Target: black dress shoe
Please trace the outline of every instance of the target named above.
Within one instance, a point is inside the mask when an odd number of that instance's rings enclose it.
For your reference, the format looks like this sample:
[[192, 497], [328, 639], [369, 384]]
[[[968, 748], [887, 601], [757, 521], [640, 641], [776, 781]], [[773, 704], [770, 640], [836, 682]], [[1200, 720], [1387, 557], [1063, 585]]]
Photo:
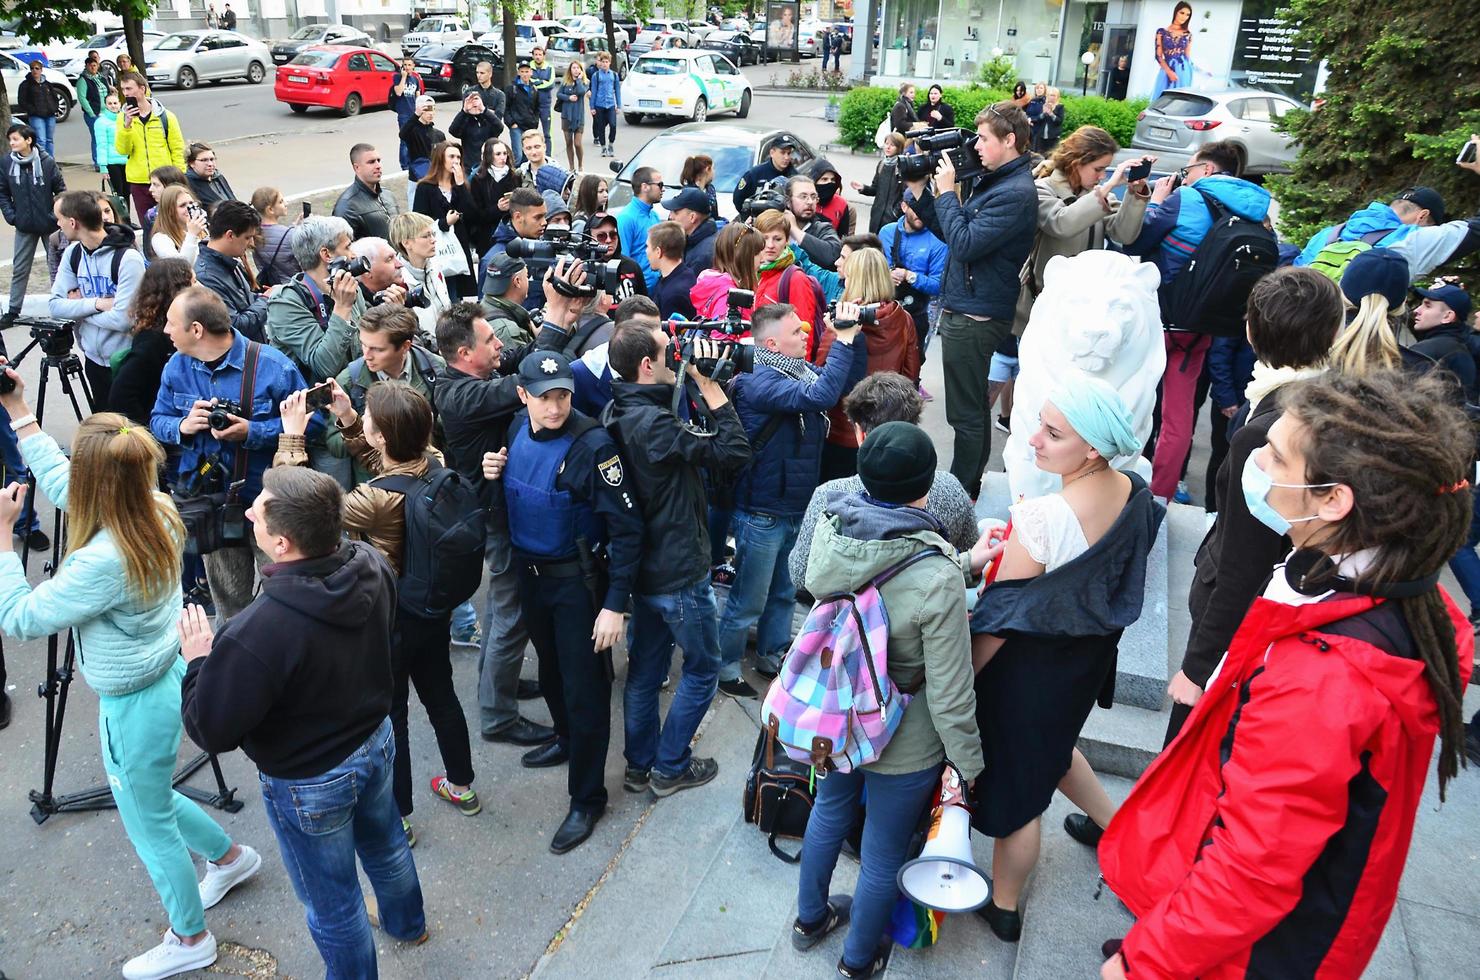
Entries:
[[602, 816], [602, 812], [585, 812], [572, 809], [559, 827], [550, 844], [550, 851], [556, 854], [564, 854], [578, 846], [590, 837]]
[[1120, 952], [1123, 944], [1123, 940], [1119, 938], [1106, 940], [1102, 945], [1101, 950], [1103, 959], [1108, 959]]
[[989, 902], [974, 912], [986, 922], [993, 933], [1003, 942], [1016, 943], [1020, 940], [1022, 925], [1021, 914], [1016, 910], [1003, 910], [996, 906], [994, 902]]
[[553, 741], [525, 753], [521, 758], [521, 765], [526, 768], [546, 768], [558, 766], [568, 762], [570, 755], [569, 748], [558, 741]]
[[48, 550], [51, 546], [51, 540], [41, 529], [37, 528], [24, 535], [17, 533], [15, 537], [24, 540], [30, 553], [38, 553]]
[[7, 728], [11, 722], [12, 716], [13, 705], [9, 695], [0, 690], [0, 729]]
[[538, 699], [542, 697], [542, 692], [538, 681], [519, 679], [516, 691], [516, 699], [521, 701]]
[[485, 741], [506, 743], [523, 746], [537, 746], [552, 742], [556, 737], [553, 728], [519, 717], [511, 724], [494, 732], [483, 732], [482, 736]]
[[1071, 813], [1064, 818], [1064, 830], [1075, 840], [1091, 848], [1097, 848], [1105, 830], [1085, 814], [1079, 813]]

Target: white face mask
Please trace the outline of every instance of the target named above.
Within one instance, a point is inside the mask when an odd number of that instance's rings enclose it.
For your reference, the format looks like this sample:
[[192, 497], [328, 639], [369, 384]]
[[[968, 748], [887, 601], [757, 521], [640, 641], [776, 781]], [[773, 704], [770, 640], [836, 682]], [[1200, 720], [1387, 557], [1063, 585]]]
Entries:
[[1269, 491], [1275, 487], [1295, 489], [1317, 489], [1335, 487], [1336, 483], [1310, 484], [1288, 484], [1276, 483], [1258, 464], [1255, 454], [1251, 453], [1246, 459], [1241, 476], [1241, 487], [1248, 510], [1254, 518], [1281, 536], [1287, 535], [1295, 524], [1319, 519], [1319, 515], [1290, 519], [1280, 514], [1268, 501]]

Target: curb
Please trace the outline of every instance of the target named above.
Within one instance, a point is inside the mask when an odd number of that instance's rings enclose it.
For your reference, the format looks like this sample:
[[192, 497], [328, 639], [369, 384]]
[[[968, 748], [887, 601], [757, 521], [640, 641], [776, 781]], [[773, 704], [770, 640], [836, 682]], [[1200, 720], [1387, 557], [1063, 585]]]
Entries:
[[768, 86], [752, 85], [752, 90], [757, 93], [769, 95], [784, 95], [797, 98], [825, 101], [829, 98], [835, 96], [841, 99], [847, 91], [836, 92], [807, 89], [799, 89], [782, 86]]

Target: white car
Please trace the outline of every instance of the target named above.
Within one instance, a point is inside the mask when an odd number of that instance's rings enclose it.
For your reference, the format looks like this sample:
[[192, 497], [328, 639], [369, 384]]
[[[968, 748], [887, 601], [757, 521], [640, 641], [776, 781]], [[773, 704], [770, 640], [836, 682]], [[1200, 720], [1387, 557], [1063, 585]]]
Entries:
[[[52, 59], [52, 66], [63, 72], [70, 79], [74, 80], [81, 76], [88, 52], [96, 52], [100, 61], [100, 74], [110, 78], [116, 74], [116, 55], [129, 53], [126, 36], [121, 29], [100, 34], [72, 47]], [[146, 52], [165, 36], [163, 32], [146, 30], [143, 34], [143, 47]]]
[[[543, 46], [548, 49], [550, 37], [565, 33], [566, 29], [559, 21], [517, 21], [515, 27], [515, 51], [517, 59], [528, 59], [536, 46]], [[479, 36], [478, 41], [489, 46], [502, 57], [503, 51], [503, 25], [496, 25], [494, 29]]]
[[[57, 104], [57, 119], [60, 123], [67, 118], [74, 103], [72, 83], [59, 71], [53, 67], [44, 67], [43, 76], [52, 84]], [[24, 63], [7, 53], [0, 53], [0, 75], [3, 79], [6, 90], [14, 100], [21, 82], [29, 72], [29, 60]]]
[[[579, 35], [595, 35], [606, 36], [607, 30], [604, 21], [599, 17], [587, 14], [574, 16], [566, 19], [563, 23], [567, 32]], [[623, 52], [630, 46], [631, 38], [626, 29], [614, 25], [612, 34], [618, 50]]]
[[753, 98], [751, 82], [727, 59], [716, 52], [685, 49], [665, 49], [640, 56], [631, 66], [628, 77], [621, 85], [622, 110], [627, 121], [634, 125], [646, 117], [678, 117], [700, 122], [717, 113], [733, 113], [740, 119], [748, 116]]
[[270, 49], [263, 42], [234, 31], [216, 30], [189, 30], [167, 35], [146, 53], [146, 75], [151, 87], [171, 84], [186, 90], [194, 88], [199, 81], [229, 78], [244, 78], [251, 84], [259, 84], [266, 76], [267, 69], [272, 63]]
[[440, 16], [423, 17], [415, 26], [412, 31], [403, 36], [401, 43], [404, 54], [414, 54], [421, 46], [434, 43], [454, 46], [470, 43], [475, 39], [465, 20], [458, 17]]

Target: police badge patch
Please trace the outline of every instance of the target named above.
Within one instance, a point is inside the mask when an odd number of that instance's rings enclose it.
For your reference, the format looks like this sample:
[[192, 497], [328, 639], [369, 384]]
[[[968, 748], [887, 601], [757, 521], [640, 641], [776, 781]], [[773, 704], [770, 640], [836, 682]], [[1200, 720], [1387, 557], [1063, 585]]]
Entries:
[[621, 486], [623, 477], [621, 458], [615, 455], [608, 460], [598, 463], [598, 471], [604, 481], [613, 488]]

